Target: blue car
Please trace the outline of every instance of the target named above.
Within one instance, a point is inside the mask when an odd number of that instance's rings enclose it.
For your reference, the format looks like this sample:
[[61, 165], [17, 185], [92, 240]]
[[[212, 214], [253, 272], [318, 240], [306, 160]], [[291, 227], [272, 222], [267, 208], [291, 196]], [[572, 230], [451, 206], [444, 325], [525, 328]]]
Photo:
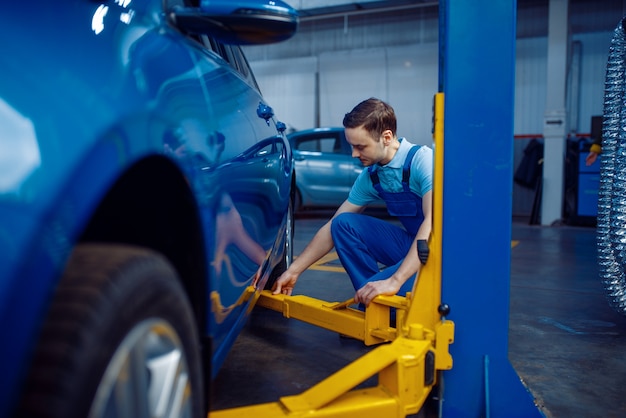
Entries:
[[[354, 182], [365, 166], [357, 159], [352, 157], [352, 149], [346, 139], [343, 127], [310, 128], [287, 134], [293, 150], [296, 168], [296, 194], [294, 207], [296, 211], [311, 209], [336, 209], [345, 201]], [[380, 209], [385, 207], [382, 200], [370, 206]]]
[[261, 94], [239, 45], [277, 42], [290, 38], [298, 27], [297, 11], [280, 1], [80, 0], [58, 2], [38, 0], [6, 3], [0, 16], [0, 222], [0, 324], [3, 336], [0, 348], [0, 417], [206, 417], [211, 384], [261, 291], [288, 266], [292, 257], [294, 168], [292, 151], [281, 124]]

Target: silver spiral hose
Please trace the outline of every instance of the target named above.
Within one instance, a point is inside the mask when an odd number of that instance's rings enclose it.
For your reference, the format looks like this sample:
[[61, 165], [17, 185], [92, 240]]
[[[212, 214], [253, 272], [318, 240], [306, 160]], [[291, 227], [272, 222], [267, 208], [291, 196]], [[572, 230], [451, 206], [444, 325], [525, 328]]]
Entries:
[[598, 260], [601, 279], [607, 294], [609, 305], [619, 313], [626, 315], [626, 145], [626, 42], [625, 29], [626, 19], [625, 17], [615, 29], [609, 52], [606, 73], [602, 133], [602, 151], [600, 159], [600, 180], [598, 206], [597, 231]]

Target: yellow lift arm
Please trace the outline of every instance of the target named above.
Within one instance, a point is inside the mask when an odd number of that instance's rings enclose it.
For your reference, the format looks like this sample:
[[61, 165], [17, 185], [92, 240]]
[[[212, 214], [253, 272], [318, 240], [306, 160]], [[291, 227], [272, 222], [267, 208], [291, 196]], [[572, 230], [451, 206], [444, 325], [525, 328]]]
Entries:
[[[252, 416], [256, 418], [303, 417], [363, 418], [402, 417], [419, 412], [440, 375], [439, 371], [452, 369], [452, 359], [448, 348], [454, 339], [454, 323], [445, 319], [446, 308], [441, 306], [441, 221], [443, 170], [443, 92], [435, 96], [434, 112], [435, 171], [433, 193], [433, 231], [429, 241], [430, 252], [428, 262], [422, 267], [412, 293], [403, 296], [378, 296], [364, 312], [348, 306], [354, 301], [328, 302], [302, 295], [273, 295], [268, 291], [262, 291], [256, 304], [280, 312], [286, 317], [296, 319], [361, 340], [367, 345], [380, 345], [350, 364], [299, 395], [283, 397], [275, 402], [209, 412], [209, 418], [235, 418]], [[362, 389], [354, 388], [378, 373], [378, 386]], [[396, 308], [396, 325], [389, 324], [390, 308]]]

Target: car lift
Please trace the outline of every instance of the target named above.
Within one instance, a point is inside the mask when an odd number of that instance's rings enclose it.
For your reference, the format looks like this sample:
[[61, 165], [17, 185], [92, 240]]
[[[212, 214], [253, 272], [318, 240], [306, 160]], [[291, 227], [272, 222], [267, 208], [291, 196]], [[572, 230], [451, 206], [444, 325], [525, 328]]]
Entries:
[[[280, 401], [209, 412], [210, 418], [263, 417], [326, 417], [393, 418], [418, 413], [434, 387], [438, 389], [439, 417], [543, 417], [532, 397], [508, 361], [508, 304], [510, 265], [510, 195], [512, 191], [512, 161], [515, 22], [517, 2], [495, 2], [488, 0], [461, 2], [443, 0], [439, 2], [440, 37], [439, 93], [435, 97], [433, 128], [435, 156], [433, 223], [428, 261], [422, 268], [412, 293], [405, 296], [379, 297], [363, 312], [349, 307], [350, 302], [327, 302], [303, 296], [272, 295], [269, 291], [262, 291], [256, 304], [284, 313], [285, 317], [298, 319], [363, 341], [367, 345], [377, 345], [368, 353], [299, 395], [282, 397]], [[376, 388], [354, 389], [376, 373], [379, 379]], [[396, 308], [396, 328], [389, 325], [389, 308]], [[443, 131], [446, 135], [446, 159], [457, 163], [444, 166]], [[450, 311], [443, 298], [455, 311], [454, 323], [446, 318]]]

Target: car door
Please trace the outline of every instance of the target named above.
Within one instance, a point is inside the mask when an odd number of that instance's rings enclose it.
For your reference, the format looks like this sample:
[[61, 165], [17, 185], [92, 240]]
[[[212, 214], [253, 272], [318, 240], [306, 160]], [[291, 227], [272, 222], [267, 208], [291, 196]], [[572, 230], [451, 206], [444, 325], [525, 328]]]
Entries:
[[[206, 36], [187, 36], [185, 50], [192, 63], [182, 68], [177, 61], [170, 63], [178, 69], [159, 92], [159, 102], [168, 104], [162, 111], [173, 122], [164, 133], [163, 147], [184, 169], [197, 201], [206, 247], [206, 258], [209, 262], [205, 299], [210, 303], [206, 316], [206, 334], [212, 341], [214, 371], [222, 362], [244, 323], [248, 306], [251, 300], [248, 290], [267, 254], [275, 245], [288, 206], [292, 167], [290, 148], [262, 96], [239, 47], [222, 44]], [[157, 44], [154, 49], [160, 52], [164, 48]]]
[[337, 206], [345, 200], [354, 181], [362, 169], [358, 161], [351, 156], [350, 148], [343, 135], [343, 131], [337, 130], [329, 130], [294, 136], [294, 156], [298, 183], [303, 205], [308, 207], [325, 206]]
[[187, 111], [175, 131], [179, 133], [178, 146], [184, 144], [185, 163], [190, 169], [189, 180], [197, 191], [200, 214], [206, 235], [207, 259], [210, 260], [208, 293], [206, 297], [210, 304], [207, 321], [213, 352], [212, 361], [217, 366], [222, 362], [244, 323], [250, 298], [247, 292], [267, 254], [275, 244], [288, 205], [292, 167], [290, 149], [273, 116], [272, 110], [264, 101], [239, 47], [225, 45], [205, 36], [189, 39], [194, 53], [195, 66], [192, 70], [201, 84], [198, 89], [201, 94], [192, 110]]

